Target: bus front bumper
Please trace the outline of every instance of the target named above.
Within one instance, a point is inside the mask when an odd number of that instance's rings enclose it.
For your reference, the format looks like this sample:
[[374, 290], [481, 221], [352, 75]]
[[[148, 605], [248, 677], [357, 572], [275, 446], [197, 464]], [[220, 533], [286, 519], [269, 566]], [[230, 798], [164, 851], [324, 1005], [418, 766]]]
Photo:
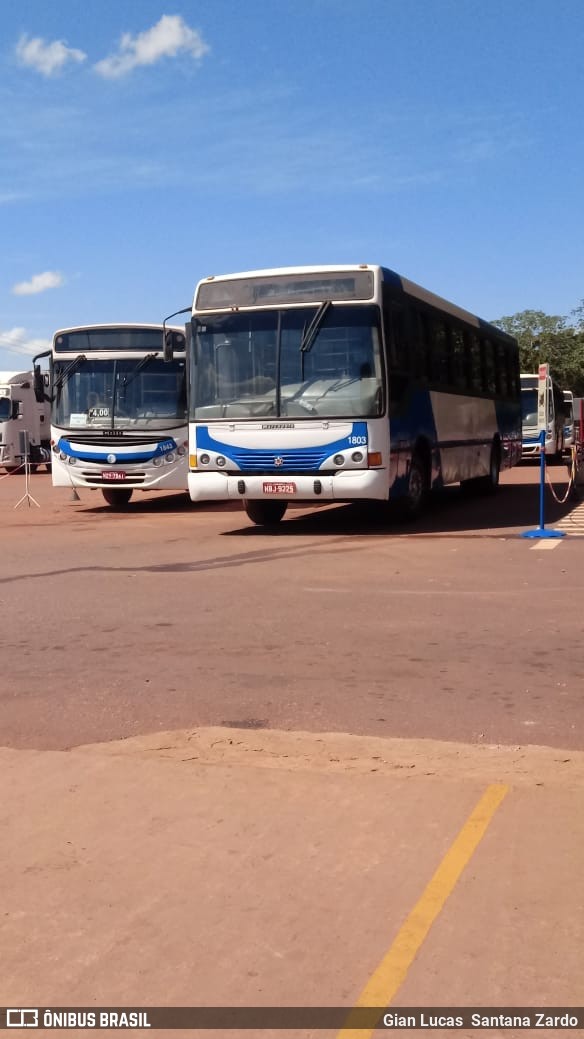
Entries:
[[388, 482], [386, 469], [370, 469], [366, 470], [354, 470], [321, 475], [317, 472], [310, 474], [289, 474], [266, 475], [232, 474], [217, 472], [190, 471], [188, 478], [189, 493], [192, 501], [230, 500], [234, 499], [267, 500], [279, 499], [289, 501], [321, 501], [388, 500]]

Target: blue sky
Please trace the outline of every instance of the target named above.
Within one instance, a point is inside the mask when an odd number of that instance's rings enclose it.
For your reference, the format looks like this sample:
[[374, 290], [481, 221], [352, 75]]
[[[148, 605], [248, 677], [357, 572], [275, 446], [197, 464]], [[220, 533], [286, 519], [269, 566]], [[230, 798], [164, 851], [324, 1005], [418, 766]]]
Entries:
[[17, 369], [61, 327], [92, 322], [158, 320], [191, 302], [196, 280], [209, 274], [293, 264], [380, 262], [489, 320], [529, 308], [566, 315], [584, 298], [584, 6], [580, 0], [244, 0], [214, 0], [209, 4], [155, 0], [23, 0], [2, 6], [0, 52], [0, 369]]

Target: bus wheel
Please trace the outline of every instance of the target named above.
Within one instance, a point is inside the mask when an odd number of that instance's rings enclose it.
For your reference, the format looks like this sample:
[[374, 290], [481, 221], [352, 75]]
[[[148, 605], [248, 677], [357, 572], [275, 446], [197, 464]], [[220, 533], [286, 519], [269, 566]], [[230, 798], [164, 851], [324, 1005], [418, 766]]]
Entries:
[[108, 489], [102, 489], [102, 493], [105, 500], [113, 509], [122, 510], [128, 505], [132, 495], [132, 490], [124, 489]]
[[494, 493], [497, 489], [499, 485], [500, 471], [500, 450], [497, 443], [493, 443], [491, 450], [489, 468], [489, 475], [477, 479], [477, 488], [484, 493]]
[[244, 508], [250, 520], [257, 525], [264, 526], [275, 526], [282, 520], [287, 508], [287, 501], [242, 500], [243, 501]]
[[428, 468], [422, 455], [419, 451], [415, 451], [410, 464], [406, 494], [403, 503], [403, 512], [406, 518], [410, 520], [416, 519], [423, 511], [427, 503], [429, 490]]

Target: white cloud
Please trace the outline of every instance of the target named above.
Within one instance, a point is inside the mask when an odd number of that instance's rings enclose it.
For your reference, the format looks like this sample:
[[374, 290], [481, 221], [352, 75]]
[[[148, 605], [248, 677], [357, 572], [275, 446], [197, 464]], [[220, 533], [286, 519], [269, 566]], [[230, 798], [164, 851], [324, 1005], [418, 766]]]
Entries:
[[190, 28], [179, 15], [163, 15], [153, 27], [135, 36], [128, 33], [122, 35], [117, 53], [109, 56], [95, 64], [94, 68], [102, 77], [114, 79], [127, 74], [137, 67], [152, 65], [164, 57], [174, 57], [181, 51], [196, 59], [202, 58], [210, 49], [198, 31]]
[[21, 282], [14, 285], [11, 290], [14, 295], [34, 295], [59, 286], [63, 285], [65, 280], [61, 273], [52, 271], [47, 271], [39, 274], [33, 275], [29, 281]]
[[21, 355], [32, 356], [45, 350], [51, 348], [52, 343], [50, 339], [34, 338], [30, 338], [27, 333], [25, 327], [16, 327], [6, 331], [0, 330], [0, 349], [7, 352]]
[[18, 59], [21, 64], [32, 68], [48, 77], [59, 71], [69, 62], [83, 62], [87, 56], [83, 51], [69, 47], [61, 40], [47, 42], [41, 37], [30, 38], [25, 34], [20, 39], [16, 47], [16, 52]]

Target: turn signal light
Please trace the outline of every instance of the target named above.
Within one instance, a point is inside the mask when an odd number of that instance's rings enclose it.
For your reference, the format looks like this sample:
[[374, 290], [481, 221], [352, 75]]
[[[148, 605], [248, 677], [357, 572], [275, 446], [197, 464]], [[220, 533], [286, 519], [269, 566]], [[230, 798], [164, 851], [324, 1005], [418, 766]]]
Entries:
[[189, 466], [192, 470], [193, 469], [197, 467], [197, 458], [196, 454], [189, 454]]
[[367, 454], [368, 465], [371, 467], [380, 466], [382, 463], [382, 456], [380, 452], [371, 452]]

